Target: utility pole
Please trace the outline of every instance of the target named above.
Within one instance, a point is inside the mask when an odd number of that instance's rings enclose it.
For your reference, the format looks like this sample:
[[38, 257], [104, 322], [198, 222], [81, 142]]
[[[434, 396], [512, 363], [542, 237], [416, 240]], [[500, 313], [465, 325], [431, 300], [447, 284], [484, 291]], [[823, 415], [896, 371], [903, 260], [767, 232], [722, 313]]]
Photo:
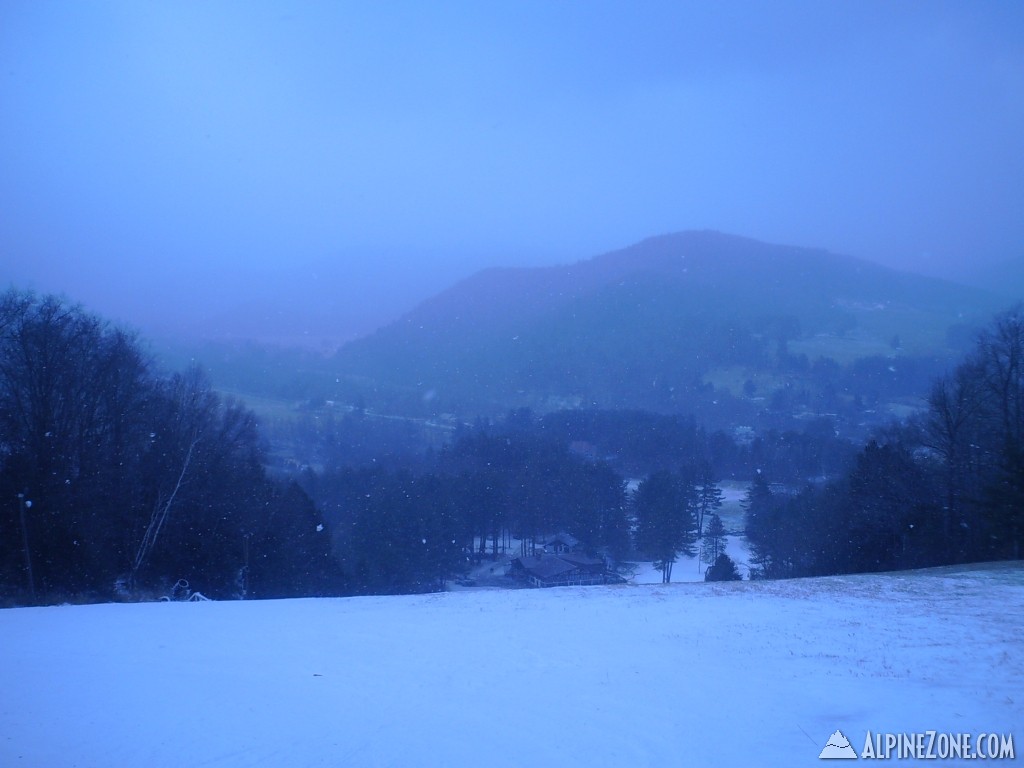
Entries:
[[36, 596], [34, 578], [27, 525], [26, 511], [32, 507], [32, 502], [26, 498], [26, 493], [18, 493], [20, 523], [22, 532], [25, 567], [29, 582], [29, 588], [32, 601], [35, 602]]

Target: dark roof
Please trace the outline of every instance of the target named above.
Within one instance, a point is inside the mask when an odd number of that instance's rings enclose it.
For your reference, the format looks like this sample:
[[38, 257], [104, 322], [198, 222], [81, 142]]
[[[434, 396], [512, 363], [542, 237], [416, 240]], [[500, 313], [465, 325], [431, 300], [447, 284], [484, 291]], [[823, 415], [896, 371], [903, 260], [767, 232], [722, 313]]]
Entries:
[[580, 542], [576, 537], [568, 533], [563, 532], [549, 538], [544, 544], [546, 546], [559, 543], [570, 548], [574, 548], [578, 546]]
[[603, 571], [605, 568], [605, 563], [603, 560], [586, 556], [578, 553], [564, 553], [556, 556], [586, 570], [596, 570]]
[[541, 580], [550, 580], [576, 570], [582, 570], [601, 573], [605, 570], [603, 561], [581, 555], [571, 554], [556, 555], [544, 553], [536, 555], [517, 558], [513, 561], [513, 565], [517, 564], [532, 576]]

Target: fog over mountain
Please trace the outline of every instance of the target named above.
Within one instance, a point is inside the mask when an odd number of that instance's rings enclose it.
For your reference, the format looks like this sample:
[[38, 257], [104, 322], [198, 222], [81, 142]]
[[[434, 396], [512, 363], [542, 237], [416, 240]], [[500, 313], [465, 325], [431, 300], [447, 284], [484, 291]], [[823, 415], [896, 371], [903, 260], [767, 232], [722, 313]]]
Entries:
[[600, 3], [291, 4], [214, 2], [57, 4], [10, 0], [0, 13], [0, 283], [64, 293], [94, 310], [152, 333], [277, 340], [331, 350], [396, 318], [415, 304], [482, 268], [569, 264], [660, 233], [709, 228], [771, 242], [818, 248], [933, 275], [970, 278], [982, 268], [1023, 257], [1024, 9], [1019, 4], [742, 2], [725, 5]]
[[650, 238], [626, 248], [565, 266], [484, 270], [450, 287], [375, 333], [345, 345], [334, 359], [334, 370], [365, 390], [367, 383], [405, 393], [407, 403], [419, 397], [434, 411], [466, 407], [501, 410], [516, 405], [545, 408], [568, 406], [635, 408], [685, 412], [720, 399], [711, 389], [712, 383], [726, 392], [764, 375], [800, 370], [821, 357], [847, 364], [863, 358], [908, 355], [952, 360], [959, 351], [954, 340], [985, 323], [1004, 301], [992, 293], [877, 265], [865, 260], [818, 250], [771, 244], [711, 231], [692, 231]]
[[575, 0], [0, 0], [0, 691], [0, 766], [509, 765], [784, 765], [837, 757], [925, 757], [1014, 759], [1024, 702], [1024, 0]]

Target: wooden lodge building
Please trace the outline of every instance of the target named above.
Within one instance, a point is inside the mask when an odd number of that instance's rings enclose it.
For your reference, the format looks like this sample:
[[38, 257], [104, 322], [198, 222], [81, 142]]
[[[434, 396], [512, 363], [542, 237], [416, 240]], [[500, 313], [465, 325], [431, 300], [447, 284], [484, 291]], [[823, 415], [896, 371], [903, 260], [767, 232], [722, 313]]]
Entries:
[[509, 574], [536, 587], [583, 586], [617, 583], [622, 580], [614, 574], [609, 573], [603, 560], [569, 552], [564, 552], [559, 554], [541, 553], [516, 558], [512, 561]]

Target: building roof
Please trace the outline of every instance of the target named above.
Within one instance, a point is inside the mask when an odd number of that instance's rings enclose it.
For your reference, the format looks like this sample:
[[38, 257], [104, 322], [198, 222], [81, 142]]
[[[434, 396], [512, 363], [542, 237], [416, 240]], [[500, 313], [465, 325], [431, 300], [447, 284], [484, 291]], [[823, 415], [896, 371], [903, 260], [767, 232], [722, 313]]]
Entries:
[[601, 573], [605, 568], [603, 561], [581, 555], [567, 553], [558, 555], [543, 553], [536, 555], [517, 558], [513, 561], [513, 565], [517, 564], [530, 575], [541, 580], [548, 581], [577, 570]]
[[605, 562], [601, 559], [590, 557], [580, 554], [567, 552], [556, 556], [581, 568], [587, 570], [603, 571], [606, 567]]
[[544, 542], [545, 547], [550, 545], [561, 544], [566, 547], [571, 548], [576, 548], [580, 543], [578, 539], [569, 533], [562, 532], [551, 537]]

